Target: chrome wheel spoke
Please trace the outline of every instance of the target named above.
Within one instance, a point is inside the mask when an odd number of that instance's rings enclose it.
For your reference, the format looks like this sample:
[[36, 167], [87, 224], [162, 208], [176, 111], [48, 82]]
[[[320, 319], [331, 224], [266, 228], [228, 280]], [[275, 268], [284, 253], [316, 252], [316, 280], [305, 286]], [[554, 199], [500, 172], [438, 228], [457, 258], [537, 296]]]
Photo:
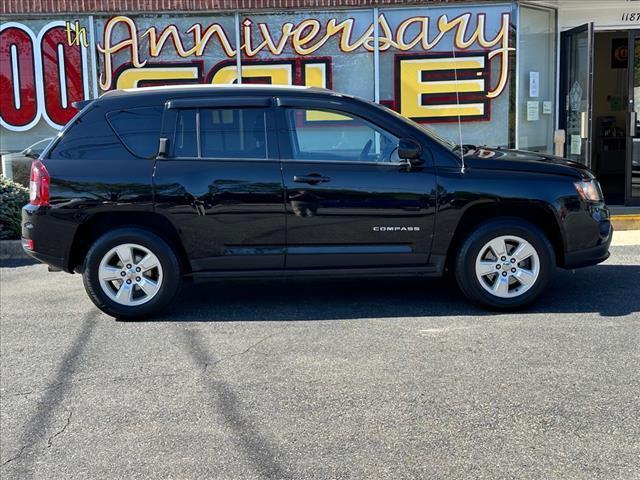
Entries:
[[489, 275], [500, 271], [496, 269], [496, 262], [490, 261], [479, 261], [476, 266], [476, 271], [478, 275], [483, 276]]
[[535, 253], [535, 249], [527, 242], [519, 245], [515, 251], [513, 252], [512, 257], [514, 257], [518, 263], [523, 261], [530, 257]]
[[505, 241], [503, 237], [499, 237], [489, 242], [488, 246], [493, 252], [496, 257], [500, 257], [506, 254], [507, 249]]
[[142, 272], [145, 272], [152, 269], [157, 267], [159, 263], [159, 262], [156, 256], [152, 254], [147, 254], [136, 266], [140, 267]]
[[101, 265], [99, 269], [99, 273], [98, 273], [100, 280], [109, 282], [110, 281], [122, 279], [121, 273], [121, 269], [107, 265]]
[[130, 303], [133, 297], [133, 284], [128, 284], [123, 281], [120, 287], [115, 296], [115, 299], [121, 303]]
[[508, 278], [501, 275], [497, 277], [497, 278], [492, 288], [493, 293], [498, 296], [503, 297], [507, 295], [509, 290], [509, 283]]
[[138, 285], [146, 295], [151, 296], [155, 295], [158, 290], [160, 286], [159, 283], [153, 281], [147, 278], [143, 278], [138, 284]]
[[127, 264], [131, 264], [133, 256], [131, 247], [128, 245], [121, 245], [115, 248], [118, 257], [123, 265], [125, 268]]
[[519, 269], [513, 276], [524, 286], [528, 286], [533, 284], [537, 277], [532, 271], [524, 269]]

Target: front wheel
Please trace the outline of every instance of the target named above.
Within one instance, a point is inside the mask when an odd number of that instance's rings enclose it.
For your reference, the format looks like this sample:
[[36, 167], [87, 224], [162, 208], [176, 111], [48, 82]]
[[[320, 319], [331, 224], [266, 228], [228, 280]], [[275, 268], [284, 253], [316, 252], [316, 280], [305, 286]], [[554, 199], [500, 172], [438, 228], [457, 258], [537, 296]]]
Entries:
[[488, 307], [500, 309], [512, 309], [519, 308], [531, 303], [544, 289], [550, 280], [555, 264], [555, 253], [548, 239], [535, 225], [515, 218], [504, 218], [490, 221], [480, 226], [463, 241], [456, 258], [455, 267], [455, 276], [460, 289], [470, 300]]
[[133, 319], [148, 317], [157, 313], [173, 299], [179, 288], [181, 281], [180, 265], [172, 248], [160, 237], [148, 231], [136, 228], [119, 228], [105, 234], [92, 245], [87, 254], [83, 271], [83, 279], [86, 291], [94, 304], [104, 312], [117, 318]]

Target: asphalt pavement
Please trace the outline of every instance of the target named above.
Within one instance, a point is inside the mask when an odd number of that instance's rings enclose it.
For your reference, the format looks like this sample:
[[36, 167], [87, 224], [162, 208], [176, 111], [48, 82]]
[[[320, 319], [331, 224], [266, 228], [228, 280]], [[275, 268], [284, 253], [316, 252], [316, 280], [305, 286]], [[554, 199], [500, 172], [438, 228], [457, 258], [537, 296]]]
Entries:
[[1, 408], [0, 475], [1, 479], [260, 479], [466, 479], [640, 479], [640, 246], [618, 246], [605, 264], [574, 272], [559, 270], [545, 295], [528, 311], [498, 315], [467, 304], [456, 289], [442, 280], [415, 279], [222, 282], [188, 287], [162, 318], [143, 322], [121, 322], [100, 313], [85, 296], [80, 276], [47, 272], [46, 266], [8, 260], [0, 270], [0, 404]]

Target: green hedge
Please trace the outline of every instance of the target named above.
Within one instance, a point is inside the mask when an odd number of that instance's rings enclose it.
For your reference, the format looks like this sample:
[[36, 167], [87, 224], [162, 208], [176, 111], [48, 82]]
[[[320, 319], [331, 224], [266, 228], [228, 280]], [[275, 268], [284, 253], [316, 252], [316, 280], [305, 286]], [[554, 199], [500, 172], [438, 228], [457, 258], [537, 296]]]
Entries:
[[0, 175], [0, 240], [13, 239], [21, 239], [21, 209], [29, 200], [29, 192], [27, 188]]

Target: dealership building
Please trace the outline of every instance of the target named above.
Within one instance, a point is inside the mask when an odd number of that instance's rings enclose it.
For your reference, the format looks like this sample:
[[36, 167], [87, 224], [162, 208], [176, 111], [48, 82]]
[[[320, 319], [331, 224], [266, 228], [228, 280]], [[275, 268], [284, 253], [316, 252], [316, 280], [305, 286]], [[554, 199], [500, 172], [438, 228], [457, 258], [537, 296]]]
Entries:
[[613, 204], [640, 204], [640, 136], [638, 129], [640, 98], [640, 5], [633, 1], [547, 1], [479, 2], [475, 1], [251, 0], [0, 0], [3, 21], [0, 27], [0, 151], [16, 152], [44, 138], [51, 137], [75, 115], [74, 102], [94, 98], [110, 90], [169, 84], [273, 83], [324, 87], [379, 102], [459, 143], [482, 144], [559, 154], [590, 166], [600, 178], [607, 201]]

